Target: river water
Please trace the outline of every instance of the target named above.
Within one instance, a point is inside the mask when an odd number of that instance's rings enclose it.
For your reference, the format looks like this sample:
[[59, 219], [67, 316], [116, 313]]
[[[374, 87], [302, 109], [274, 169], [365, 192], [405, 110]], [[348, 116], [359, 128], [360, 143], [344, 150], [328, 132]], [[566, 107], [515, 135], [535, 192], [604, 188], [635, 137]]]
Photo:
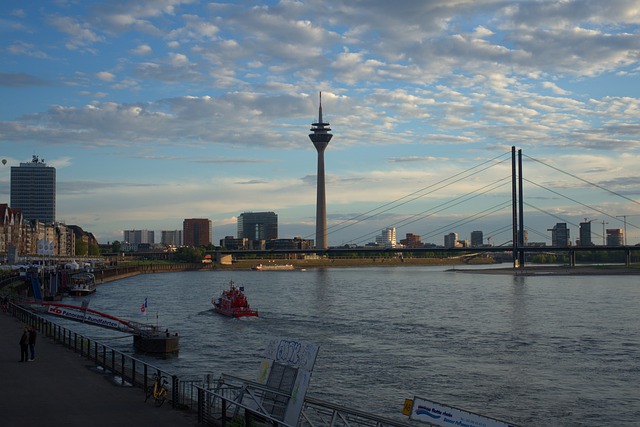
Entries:
[[[254, 380], [267, 337], [287, 337], [318, 344], [320, 348], [308, 394], [321, 399], [401, 421], [409, 421], [401, 413], [405, 398], [419, 397], [525, 426], [631, 426], [640, 424], [640, 281], [637, 276], [520, 276], [464, 273], [441, 267], [328, 268], [304, 271], [209, 271], [142, 275], [99, 285], [90, 302], [90, 307], [122, 318], [151, 323], [181, 334], [181, 349], [177, 357], [149, 361], [185, 379], [227, 373]], [[213, 313], [211, 301], [232, 280], [243, 287], [253, 308], [260, 310], [260, 318], [231, 319]], [[75, 323], [69, 327], [92, 336], [123, 351], [133, 353], [132, 339], [119, 337], [117, 332]], [[144, 315], [140, 308], [146, 297], [148, 306]]]

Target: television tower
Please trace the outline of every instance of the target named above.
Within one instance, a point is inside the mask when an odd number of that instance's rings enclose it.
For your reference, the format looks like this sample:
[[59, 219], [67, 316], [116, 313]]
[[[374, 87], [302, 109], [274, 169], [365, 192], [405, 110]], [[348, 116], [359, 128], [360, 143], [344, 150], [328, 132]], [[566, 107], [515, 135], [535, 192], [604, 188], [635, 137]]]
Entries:
[[320, 93], [319, 112], [319, 118], [317, 123], [312, 123], [311, 133], [309, 137], [313, 143], [318, 153], [317, 170], [317, 192], [316, 215], [316, 236], [315, 247], [319, 249], [328, 249], [327, 234], [326, 200], [325, 191], [324, 152], [330, 141], [333, 135], [329, 133], [329, 123], [324, 123], [322, 116], [321, 91]]

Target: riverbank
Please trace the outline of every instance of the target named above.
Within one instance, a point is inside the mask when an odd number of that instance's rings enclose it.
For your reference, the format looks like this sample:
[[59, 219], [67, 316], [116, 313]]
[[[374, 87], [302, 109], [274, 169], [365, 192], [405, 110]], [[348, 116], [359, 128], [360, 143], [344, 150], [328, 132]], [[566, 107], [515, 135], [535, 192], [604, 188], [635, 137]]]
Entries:
[[333, 259], [279, 260], [240, 260], [231, 264], [214, 264], [214, 270], [248, 270], [259, 264], [268, 265], [283, 265], [288, 264], [292, 265], [294, 270], [321, 268], [349, 268], [427, 266], [451, 266], [450, 272], [482, 274], [494, 274], [519, 276], [552, 275], [558, 276], [577, 275], [640, 275], [640, 265], [636, 264], [631, 266], [619, 265], [584, 265], [572, 266], [542, 265], [538, 264], [516, 269], [507, 263], [496, 263], [492, 258], [476, 257], [470, 259], [458, 258], [367, 258]]
[[614, 265], [576, 266], [553, 266], [537, 265], [516, 269], [512, 267], [479, 269], [475, 268], [455, 269], [451, 269], [446, 271], [463, 273], [484, 274], [512, 275], [517, 276], [594, 276], [601, 275], [605, 276], [614, 275], [640, 275], [640, 266], [636, 265], [632, 266]]

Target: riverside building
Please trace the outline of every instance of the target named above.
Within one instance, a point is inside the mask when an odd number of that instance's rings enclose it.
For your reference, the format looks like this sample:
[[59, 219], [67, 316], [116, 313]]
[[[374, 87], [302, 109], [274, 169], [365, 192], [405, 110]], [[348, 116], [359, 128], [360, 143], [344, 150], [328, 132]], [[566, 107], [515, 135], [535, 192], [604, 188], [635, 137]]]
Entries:
[[382, 246], [386, 248], [395, 248], [397, 245], [396, 235], [397, 236], [395, 227], [388, 227], [382, 231], [380, 235], [376, 236], [376, 243], [378, 246]]
[[483, 232], [481, 231], [472, 231], [471, 234], [471, 246], [474, 247], [482, 247], [484, 238], [483, 237]]
[[552, 235], [552, 246], [557, 247], [563, 247], [570, 246], [571, 242], [570, 237], [570, 231], [566, 223], [558, 223], [551, 229], [546, 230], [551, 231]]
[[124, 241], [130, 245], [132, 250], [137, 251], [140, 245], [150, 245], [152, 246], [155, 242], [155, 232], [147, 230], [124, 230]]
[[204, 246], [209, 246], [212, 242], [212, 221], [208, 219], [197, 218], [183, 220], [183, 233], [184, 245], [193, 247]]
[[278, 216], [273, 212], [244, 212], [238, 216], [237, 223], [237, 237], [241, 239], [246, 238], [254, 241], [261, 240], [270, 241], [278, 238]]
[[167, 247], [171, 246], [172, 247], [179, 247], [183, 246], [183, 230], [161, 230], [161, 243]]
[[607, 246], [622, 246], [624, 241], [624, 234], [622, 229], [606, 229], [606, 242]]
[[591, 225], [591, 221], [587, 221], [579, 223], [579, 246], [593, 246], [592, 238]]

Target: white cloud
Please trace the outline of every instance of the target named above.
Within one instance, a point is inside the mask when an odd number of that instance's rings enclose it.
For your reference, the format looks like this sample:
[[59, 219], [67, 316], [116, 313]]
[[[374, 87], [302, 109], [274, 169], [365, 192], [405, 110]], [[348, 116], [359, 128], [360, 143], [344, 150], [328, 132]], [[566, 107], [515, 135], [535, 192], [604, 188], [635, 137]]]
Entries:
[[136, 55], [141, 55], [139, 56], [147, 55], [152, 53], [152, 49], [149, 45], [145, 44], [141, 44], [136, 47], [136, 48], [131, 50], [132, 53]]
[[95, 32], [90, 26], [89, 24], [81, 22], [71, 17], [68, 17], [56, 15], [49, 18], [49, 22], [59, 31], [66, 34], [70, 38], [66, 45], [69, 49], [73, 50], [99, 42], [103, 41], [104, 37]]
[[96, 75], [97, 78], [103, 81], [108, 82], [112, 81], [115, 79], [115, 75], [112, 73], [104, 71], [100, 72], [99, 71]]

